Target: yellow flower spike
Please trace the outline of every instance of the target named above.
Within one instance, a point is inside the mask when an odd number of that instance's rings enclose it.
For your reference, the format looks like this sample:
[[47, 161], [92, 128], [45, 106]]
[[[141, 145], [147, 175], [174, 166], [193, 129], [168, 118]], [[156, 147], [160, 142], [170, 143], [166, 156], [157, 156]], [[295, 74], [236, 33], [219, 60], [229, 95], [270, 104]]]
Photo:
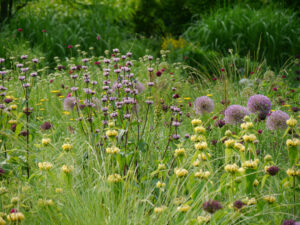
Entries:
[[184, 100], [190, 100], [192, 98], [188, 97], [185, 97]]
[[51, 143], [51, 139], [49, 138], [43, 138], [42, 141], [42, 145], [46, 146], [50, 144]]
[[292, 117], [286, 121], [286, 124], [290, 127], [292, 128], [296, 126], [297, 122], [297, 120]]
[[177, 211], [180, 212], [184, 212], [182, 213], [188, 212], [191, 208], [189, 205], [185, 204], [184, 205], [177, 207]]
[[71, 144], [67, 143], [62, 145], [62, 149], [65, 151], [69, 151], [72, 150], [73, 146]]
[[281, 105], [284, 107], [291, 107], [291, 105], [285, 104], [286, 105]]
[[210, 97], [214, 95], [212, 94], [207, 94], [206, 96]]
[[66, 97], [62, 95], [58, 97], [62, 99]]
[[154, 213], [158, 214], [163, 212], [168, 208], [165, 206], [161, 206], [159, 207], [155, 207], [154, 209]]
[[61, 91], [57, 90], [52, 90], [49, 92], [54, 93], [59, 93]]
[[41, 103], [37, 103], [36, 106], [41, 106], [43, 104]]
[[174, 171], [177, 177], [179, 177], [179, 178], [187, 176], [188, 172], [186, 169], [180, 168], [175, 168]]
[[45, 108], [40, 108], [40, 111], [45, 111]]
[[70, 115], [70, 112], [68, 111], [64, 111], [63, 114], [66, 115]]

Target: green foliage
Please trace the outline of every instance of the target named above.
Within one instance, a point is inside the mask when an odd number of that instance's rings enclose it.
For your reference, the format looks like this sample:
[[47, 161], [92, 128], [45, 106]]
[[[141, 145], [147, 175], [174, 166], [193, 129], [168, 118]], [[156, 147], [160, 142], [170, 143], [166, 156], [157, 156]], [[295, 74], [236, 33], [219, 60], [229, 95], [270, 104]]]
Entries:
[[265, 8], [255, 10], [249, 7], [246, 8], [237, 6], [232, 9], [224, 10], [221, 9], [214, 13], [198, 21], [185, 32], [183, 36], [187, 41], [196, 43], [203, 47], [226, 53], [229, 49], [233, 49], [241, 55], [246, 55], [250, 52], [251, 54], [258, 52], [258, 57], [265, 57], [269, 65], [275, 66], [282, 65], [290, 56], [294, 56], [300, 52], [300, 29], [298, 25], [300, 21], [296, 14], [288, 10]]

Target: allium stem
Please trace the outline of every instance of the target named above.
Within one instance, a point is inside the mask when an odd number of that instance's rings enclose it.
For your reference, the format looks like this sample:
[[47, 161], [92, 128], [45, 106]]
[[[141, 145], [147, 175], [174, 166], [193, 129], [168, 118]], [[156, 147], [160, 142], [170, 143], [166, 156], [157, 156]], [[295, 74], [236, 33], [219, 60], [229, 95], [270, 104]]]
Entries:
[[149, 110], [150, 109], [150, 105], [148, 105], [146, 113], [146, 116], [144, 124], [141, 135], [141, 139], [142, 138], [144, 133], [147, 122]]
[[25, 89], [26, 108], [27, 111], [26, 116], [26, 134], [27, 132], [26, 141], [26, 149], [27, 155], [26, 153], [27, 169], [27, 177], [28, 179], [30, 175], [29, 160], [29, 110], [28, 89]]

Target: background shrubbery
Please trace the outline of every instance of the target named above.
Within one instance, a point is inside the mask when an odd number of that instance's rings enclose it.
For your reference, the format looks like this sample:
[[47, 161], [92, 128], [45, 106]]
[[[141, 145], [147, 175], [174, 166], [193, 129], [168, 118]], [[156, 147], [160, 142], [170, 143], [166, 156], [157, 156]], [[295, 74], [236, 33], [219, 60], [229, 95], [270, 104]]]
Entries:
[[[135, 51], [135, 57], [141, 57], [144, 53], [145, 49], [153, 55], [158, 56], [161, 48], [172, 50], [171, 59], [183, 61], [189, 65], [204, 69], [211, 72], [208, 68], [211, 55], [220, 57], [227, 56], [230, 48], [242, 58], [250, 56], [251, 60], [258, 62], [266, 60], [267, 64], [278, 70], [288, 59], [293, 58], [300, 52], [299, 6], [293, 1], [284, 1], [280, 0], [264, 1], [260, 0], [250, 1], [233, 0], [229, 1], [219, 0], [208, 1], [186, 0], [144, 0], [116, 1], [110, 0], [94, 1], [90, 0], [82, 1], [59, 1], [35, 0], [28, 3], [25, 7], [21, 8], [24, 1], [15, 1], [12, 17], [6, 20], [1, 24], [0, 41], [0, 57], [9, 56], [12, 52], [25, 46], [46, 57], [47, 62], [53, 63], [53, 57], [57, 56], [61, 58], [76, 56], [77, 52], [73, 48], [69, 50], [68, 45], [80, 44], [83, 51], [88, 52], [91, 46], [94, 46], [93, 53], [100, 56], [107, 49], [118, 47], [123, 51]], [[22, 32], [18, 32], [17, 28], [22, 28]]]

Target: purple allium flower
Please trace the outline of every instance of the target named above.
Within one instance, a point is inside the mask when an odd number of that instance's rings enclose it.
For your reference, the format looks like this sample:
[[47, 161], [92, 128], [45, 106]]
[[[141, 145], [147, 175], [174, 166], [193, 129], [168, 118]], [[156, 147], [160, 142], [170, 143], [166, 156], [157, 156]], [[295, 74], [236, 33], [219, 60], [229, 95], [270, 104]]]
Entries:
[[225, 117], [225, 122], [231, 124], [241, 123], [242, 122], [244, 117], [249, 114], [249, 113], [248, 109], [240, 105], [232, 105], [228, 107], [227, 108], [224, 113]]
[[27, 59], [28, 57], [28, 55], [23, 55], [22, 54], [21, 59]]
[[273, 130], [284, 129], [287, 127], [286, 121], [289, 119], [289, 115], [286, 113], [280, 110], [278, 110], [273, 112], [272, 112], [270, 116], [268, 116], [266, 123], [266, 125], [269, 130]]
[[24, 73], [28, 71], [29, 69], [27, 66], [26, 68], [22, 68], [20, 69], [22, 73], [23, 72]]
[[6, 62], [5, 61], [5, 59], [4, 58], [0, 58], [0, 63]]
[[267, 171], [271, 176], [275, 176], [279, 171], [280, 170], [279, 167], [275, 166], [272, 166], [268, 168]]
[[181, 139], [179, 138], [181, 137], [177, 134], [175, 134], [171, 137], [175, 140]]
[[149, 105], [153, 104], [153, 101], [151, 100], [146, 100], [145, 103]]
[[48, 130], [52, 128], [52, 124], [49, 122], [47, 121], [45, 122], [40, 126], [41, 130]]
[[127, 55], [129, 57], [133, 56], [132, 55], [132, 53], [131, 52], [127, 52], [126, 56]]
[[119, 49], [118, 48], [114, 48], [116, 49], [113, 49], [114, 54], [115, 53], [119, 53]]
[[225, 124], [225, 120], [218, 120], [213, 124], [217, 127], [222, 128]]
[[240, 200], [236, 200], [233, 204], [234, 208], [239, 209], [240, 209], [245, 205], [247, 205], [245, 203]]
[[8, 104], [12, 102], [14, 100], [11, 98], [5, 98], [4, 101], [7, 105]]
[[5, 174], [5, 170], [0, 167], [0, 176], [4, 175]]
[[67, 69], [64, 67], [66, 66], [61, 65], [60, 64], [57, 68], [59, 71]]
[[15, 66], [18, 68], [24, 67], [23, 66], [23, 64], [20, 64], [20, 63]]
[[32, 77], [36, 77], [37, 76], [37, 72], [33, 72], [29, 75]]
[[184, 138], [185, 137], [187, 139], [191, 138], [190, 137], [190, 135], [189, 134], [185, 134]]
[[205, 112], [209, 113], [213, 111], [214, 107], [214, 103], [212, 99], [206, 96], [202, 96], [197, 98], [194, 103], [194, 109], [196, 114], [200, 114], [201, 115], [205, 113]]
[[34, 58], [33, 60], [32, 58], [32, 62], [37, 63], [40, 61], [36, 58]]
[[148, 68], [149, 73], [150, 72], [153, 72], [154, 69], [152, 68]]
[[66, 97], [64, 101], [63, 106], [64, 110], [68, 111], [72, 111], [74, 106], [76, 103], [76, 98], [74, 97]]
[[223, 208], [221, 204], [218, 201], [214, 200], [210, 200], [208, 201], [203, 203], [203, 209], [208, 212], [212, 214], [214, 213], [218, 210]]
[[296, 223], [296, 221], [292, 220], [284, 220], [282, 224], [283, 225], [295, 225]]
[[148, 82], [147, 84], [149, 87], [154, 86], [154, 82]]
[[258, 94], [256, 95], [251, 96], [248, 100], [247, 108], [248, 108], [250, 112], [255, 113], [257, 113], [262, 116], [262, 115], [266, 115], [265, 116], [270, 112], [271, 108], [271, 101], [267, 97], [263, 95]]
[[142, 93], [145, 88], [143, 84], [144, 83], [138, 82], [135, 84], [135, 87], [138, 91], [138, 93]]

